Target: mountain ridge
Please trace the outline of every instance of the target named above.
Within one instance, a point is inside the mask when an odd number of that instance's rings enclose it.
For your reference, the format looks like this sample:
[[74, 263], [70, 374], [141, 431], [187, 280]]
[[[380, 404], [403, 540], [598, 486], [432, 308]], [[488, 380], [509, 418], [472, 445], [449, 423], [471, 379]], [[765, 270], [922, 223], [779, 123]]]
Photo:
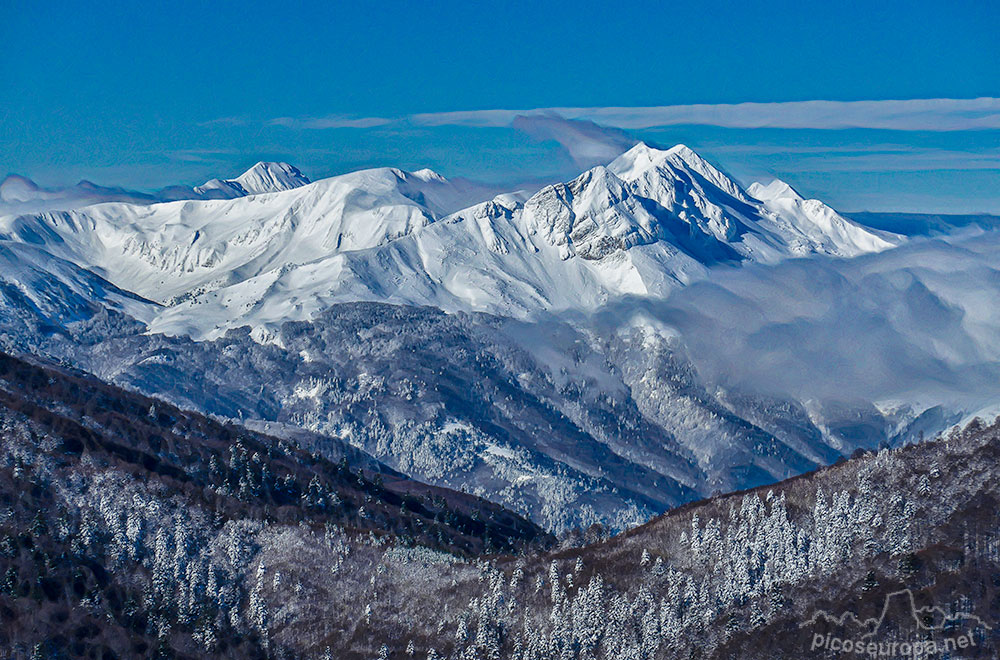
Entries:
[[366, 300], [433, 305], [449, 310], [474, 310], [527, 318], [537, 311], [595, 307], [622, 295], [659, 296], [706, 273], [716, 263], [768, 262], [815, 253], [846, 256], [887, 249], [900, 240], [868, 231], [820, 203], [792, 208], [756, 199], [684, 144], [662, 151], [640, 143], [607, 165], [588, 170], [570, 182], [549, 185], [530, 195], [504, 194], [469, 206], [485, 189], [450, 181], [427, 169], [414, 174], [391, 168], [364, 170], [301, 185], [291, 166], [260, 164], [246, 173], [244, 182], [277, 180], [291, 189], [213, 201], [181, 201], [140, 206], [110, 202], [78, 210], [0, 219], [0, 239], [28, 242], [41, 240], [57, 255], [170, 308], [152, 325], [155, 331], [213, 337], [232, 327], [251, 325], [262, 339], [273, 332], [282, 319], [308, 319], [330, 303]]

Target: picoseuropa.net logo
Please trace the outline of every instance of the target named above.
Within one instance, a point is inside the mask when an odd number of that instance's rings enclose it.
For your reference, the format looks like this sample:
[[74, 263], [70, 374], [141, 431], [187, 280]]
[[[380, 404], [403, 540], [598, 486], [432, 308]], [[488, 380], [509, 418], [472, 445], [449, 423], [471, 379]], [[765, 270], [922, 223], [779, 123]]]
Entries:
[[[835, 652], [844, 657], [853, 654], [860, 658], [900, 658], [913, 660], [930, 659], [943, 654], [964, 650], [974, 650], [977, 646], [977, 635], [992, 630], [992, 626], [971, 612], [948, 613], [938, 606], [918, 607], [911, 589], [904, 589], [886, 595], [878, 616], [860, 620], [851, 610], [838, 616], [824, 610], [817, 611], [812, 618], [801, 624], [799, 628], [810, 628], [812, 632], [808, 648], [814, 652]], [[885, 630], [890, 624], [894, 627], [890, 639]]]

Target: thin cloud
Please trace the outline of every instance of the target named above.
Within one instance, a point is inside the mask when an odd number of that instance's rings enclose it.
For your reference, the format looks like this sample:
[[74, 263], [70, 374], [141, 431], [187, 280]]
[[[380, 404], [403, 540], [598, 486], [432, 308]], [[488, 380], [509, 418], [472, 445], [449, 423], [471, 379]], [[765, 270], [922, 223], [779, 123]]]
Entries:
[[991, 148], [976, 150], [959, 150], [896, 144], [877, 144], [867, 145], [848, 145], [796, 146], [787, 147], [782, 145], [713, 145], [712, 150], [715, 154], [734, 155], [744, 160], [748, 157], [761, 161], [777, 155], [784, 158], [794, 154], [794, 170], [812, 172], [905, 172], [955, 170], [1000, 170], [1000, 148]]
[[239, 152], [234, 149], [176, 149], [178, 150], [158, 151], [148, 151], [143, 153], [152, 154], [160, 154], [165, 155], [169, 160], [193, 163], [218, 163]]
[[233, 116], [223, 117], [200, 122], [196, 125], [203, 127], [220, 126], [242, 126], [251, 123], [246, 118]]
[[801, 158], [796, 165], [796, 170], [804, 172], [907, 172], [957, 170], [1000, 170], [1000, 154], [995, 151], [983, 153], [974, 153], [959, 151], [925, 149], [927, 150], [902, 151], [894, 153], [880, 153], [845, 155], [811, 155]]
[[319, 129], [352, 128], [363, 129], [381, 126], [392, 123], [397, 120], [381, 117], [352, 117], [340, 115], [333, 115], [324, 117], [310, 118], [304, 118], [282, 117], [271, 120], [268, 124], [300, 129]]
[[[558, 107], [527, 109], [495, 109], [413, 114], [401, 117], [354, 117], [339, 115], [320, 117], [282, 117], [270, 120], [267, 124], [299, 129], [370, 128], [392, 124], [407, 124], [428, 127], [453, 126], [478, 127], [509, 127], [521, 117], [555, 117], [596, 123], [606, 127], [628, 130], [643, 129], [680, 125], [701, 125], [731, 128], [839, 129], [858, 128], [910, 131], [1000, 130], [1000, 98], [982, 97], [974, 99], [928, 99], [861, 101], [834, 101], [818, 100], [794, 102], [677, 105], [637, 107]], [[229, 117], [209, 121], [203, 124], [237, 125], [247, 122], [242, 119]]]
[[452, 125], [494, 127], [510, 125], [518, 116], [560, 116], [567, 119], [592, 121], [602, 125], [622, 129], [642, 129], [678, 125], [707, 125], [732, 128], [834, 129], [861, 128], [912, 131], [946, 131], [1000, 129], [1000, 98], [985, 97], [974, 99], [933, 99], [842, 102], [838, 101], [812, 101], [771, 103], [703, 104], [642, 107], [558, 107], [529, 110], [484, 110], [412, 115], [411, 122], [429, 126]]
[[555, 109], [548, 109], [543, 108], [531, 110], [492, 110], [458, 111], [434, 113], [423, 113], [410, 115], [409, 120], [415, 124], [425, 126], [439, 126], [454, 125], [476, 127], [503, 127], [508, 126], [519, 116], [539, 116], [559, 114], [565, 118], [576, 118], [563, 116]]
[[579, 167], [587, 167], [608, 162], [634, 145], [637, 140], [619, 129], [605, 127], [587, 120], [568, 120], [558, 116], [529, 115], [516, 117], [511, 123], [511, 127], [539, 140], [552, 140], [560, 144]]

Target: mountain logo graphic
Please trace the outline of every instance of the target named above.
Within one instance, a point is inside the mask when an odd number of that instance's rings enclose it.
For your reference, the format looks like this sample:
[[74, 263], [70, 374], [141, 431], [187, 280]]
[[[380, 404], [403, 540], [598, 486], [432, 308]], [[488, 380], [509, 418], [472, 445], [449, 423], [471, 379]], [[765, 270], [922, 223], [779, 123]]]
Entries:
[[961, 611], [950, 614], [938, 606], [917, 607], [913, 592], [909, 589], [903, 589], [886, 595], [878, 617], [860, 619], [851, 611], [846, 611], [838, 617], [824, 610], [819, 610], [808, 620], [800, 624], [801, 629], [823, 621], [839, 626], [852, 625], [868, 631], [857, 638], [861, 640], [871, 639], [875, 636], [883, 624], [894, 600], [898, 598], [905, 598], [905, 605], [909, 608], [910, 616], [918, 629], [925, 631], [942, 631], [950, 629], [957, 623], [963, 621], [974, 622], [976, 627], [992, 630], [992, 626], [975, 614]]

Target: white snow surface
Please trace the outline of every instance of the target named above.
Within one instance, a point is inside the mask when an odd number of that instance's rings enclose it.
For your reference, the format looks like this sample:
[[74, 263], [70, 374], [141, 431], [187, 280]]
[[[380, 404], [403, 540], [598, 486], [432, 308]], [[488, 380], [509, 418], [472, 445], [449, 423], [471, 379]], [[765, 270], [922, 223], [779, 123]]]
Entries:
[[792, 248], [803, 253], [818, 251], [850, 257], [866, 253], [877, 252], [893, 247], [899, 242], [899, 237], [865, 227], [840, 215], [833, 209], [819, 200], [813, 199], [806, 200], [785, 182], [776, 179], [766, 186], [755, 182], [748, 187], [748, 193], [763, 202], [765, 206], [775, 217], [777, 222], [782, 223], [795, 238], [790, 241]]

